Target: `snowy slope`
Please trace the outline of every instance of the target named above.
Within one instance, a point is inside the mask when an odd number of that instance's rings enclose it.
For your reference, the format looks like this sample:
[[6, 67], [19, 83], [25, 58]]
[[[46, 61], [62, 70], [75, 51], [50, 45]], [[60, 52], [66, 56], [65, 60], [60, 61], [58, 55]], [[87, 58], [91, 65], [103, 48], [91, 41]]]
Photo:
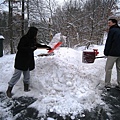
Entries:
[[[55, 55], [53, 56], [48, 56], [38, 57], [37, 55], [43, 52], [43, 50], [37, 50], [35, 51], [35, 55], [36, 69], [31, 72], [30, 86], [31, 90], [31, 91], [27, 93], [23, 91], [23, 81], [22, 83], [23, 76], [21, 76], [21, 78], [18, 83], [14, 86], [13, 93], [14, 93], [13, 97], [27, 96], [31, 96], [37, 98], [37, 101], [33, 103], [30, 107], [33, 107], [39, 110], [39, 115], [44, 115], [46, 112], [51, 111], [55, 112], [63, 116], [69, 113], [74, 113], [75, 116], [79, 111], [79, 113], [86, 109], [90, 110], [99, 104], [100, 105], [105, 105], [105, 104], [101, 99], [101, 94], [104, 87], [104, 69], [106, 60], [107, 59], [103, 58], [96, 59], [94, 63], [82, 63], [82, 49], [84, 48], [80, 48], [77, 50], [73, 50], [75, 49], [61, 47], [61, 48], [55, 51]], [[1, 91], [5, 92], [7, 88], [8, 84], [7, 84], [10, 79], [11, 78], [14, 71], [14, 62], [15, 54], [13, 55], [4, 55], [4, 56], [0, 58], [0, 83], [1, 81], [0, 91]], [[89, 49], [97, 48], [99, 52], [99, 56], [102, 56], [103, 54], [104, 45], [98, 46], [94, 45]], [[116, 84], [116, 72], [114, 67], [112, 78], [112, 83]]]

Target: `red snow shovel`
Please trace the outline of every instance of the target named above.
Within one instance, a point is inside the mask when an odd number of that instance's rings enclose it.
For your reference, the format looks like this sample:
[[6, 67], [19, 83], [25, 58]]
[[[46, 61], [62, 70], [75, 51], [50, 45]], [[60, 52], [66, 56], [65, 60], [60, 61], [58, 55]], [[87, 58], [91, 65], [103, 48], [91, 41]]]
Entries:
[[48, 54], [52, 53], [52, 52], [62, 44], [62, 42], [58, 42], [52, 49], [48, 51]]
[[97, 58], [105, 58], [105, 56], [95, 57], [99, 54], [98, 49], [93, 49], [93, 51], [90, 51], [86, 50], [88, 51], [83, 51], [82, 58], [82, 62], [85, 63], [94, 63], [94, 60]]
[[37, 56], [47, 56], [51, 55], [54, 51], [56, 49], [62, 44], [62, 42], [58, 42], [58, 43], [54, 45], [54, 47], [45, 54], [40, 54]]

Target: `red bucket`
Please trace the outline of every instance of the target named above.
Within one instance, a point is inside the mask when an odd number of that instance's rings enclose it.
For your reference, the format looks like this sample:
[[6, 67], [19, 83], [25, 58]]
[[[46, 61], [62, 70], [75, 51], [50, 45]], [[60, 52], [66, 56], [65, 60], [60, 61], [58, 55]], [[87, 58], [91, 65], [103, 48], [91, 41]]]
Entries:
[[94, 63], [94, 61], [98, 53], [99, 53], [97, 49], [93, 49], [93, 51], [83, 51], [82, 58], [82, 62], [85, 63]]

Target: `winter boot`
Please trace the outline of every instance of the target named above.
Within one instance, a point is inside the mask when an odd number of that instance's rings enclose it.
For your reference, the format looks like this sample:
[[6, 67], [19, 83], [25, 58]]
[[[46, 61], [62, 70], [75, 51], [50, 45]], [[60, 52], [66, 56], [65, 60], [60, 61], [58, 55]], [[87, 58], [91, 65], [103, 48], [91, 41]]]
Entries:
[[12, 97], [12, 93], [11, 92], [13, 88], [13, 87], [8, 86], [8, 88], [6, 92], [7, 95], [10, 99]]
[[29, 84], [25, 84], [24, 82], [24, 91], [26, 92], [30, 91], [29, 86]]

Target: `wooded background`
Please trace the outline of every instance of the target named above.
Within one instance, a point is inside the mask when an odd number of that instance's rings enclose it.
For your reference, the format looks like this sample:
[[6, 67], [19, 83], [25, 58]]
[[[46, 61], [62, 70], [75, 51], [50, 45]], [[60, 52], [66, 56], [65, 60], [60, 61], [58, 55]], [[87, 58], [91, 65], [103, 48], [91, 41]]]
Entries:
[[[103, 37], [104, 33], [108, 30], [107, 26], [107, 22], [110, 17], [113, 17], [119, 20], [119, 16], [118, 14], [117, 16], [115, 11], [119, 9], [118, 2], [117, 0], [86, 0], [88, 1], [82, 0], [65, 0], [63, 4], [61, 5], [60, 6], [56, 0], [3, 0], [5, 1], [0, 4], [0, 34], [4, 36], [5, 37], [4, 44], [4, 53], [7, 54], [11, 54], [16, 53], [16, 48], [18, 43], [20, 39], [27, 31], [30, 26], [34, 26], [38, 28], [39, 30], [37, 38], [38, 38], [38, 41], [47, 44], [51, 41], [52, 37], [57, 33], [61, 33], [63, 35], [67, 37], [66, 44], [62, 45], [64, 46], [71, 47], [71, 48], [85, 45], [87, 49], [88, 48], [90, 44], [94, 43], [95, 44], [103, 44]], [[3, 9], [2, 5], [5, 5], [8, 9], [8, 11]]]

